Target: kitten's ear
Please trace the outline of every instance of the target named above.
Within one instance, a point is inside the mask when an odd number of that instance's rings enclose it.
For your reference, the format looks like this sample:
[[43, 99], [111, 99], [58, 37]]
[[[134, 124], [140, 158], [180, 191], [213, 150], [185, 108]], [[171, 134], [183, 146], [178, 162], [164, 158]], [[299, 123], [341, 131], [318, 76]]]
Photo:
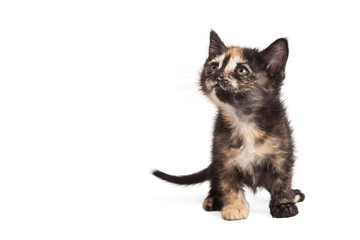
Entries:
[[211, 30], [210, 35], [209, 55], [209, 57], [214, 57], [219, 54], [226, 50], [226, 46], [225, 45], [215, 31]]
[[282, 38], [275, 40], [271, 45], [261, 52], [262, 55], [267, 64], [267, 70], [270, 74], [272, 76], [279, 74], [283, 75], [284, 73], [285, 67], [289, 52], [287, 39], [283, 38]]

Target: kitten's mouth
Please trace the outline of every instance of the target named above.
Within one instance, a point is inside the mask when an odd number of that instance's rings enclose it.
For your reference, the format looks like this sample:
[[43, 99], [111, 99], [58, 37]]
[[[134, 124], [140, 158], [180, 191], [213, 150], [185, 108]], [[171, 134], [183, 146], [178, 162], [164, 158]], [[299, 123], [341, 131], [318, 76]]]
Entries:
[[222, 85], [217, 82], [213, 85], [212, 89], [215, 90], [221, 90], [219, 89], [224, 90], [225, 90], [225, 87], [224, 86], [220, 86]]
[[219, 84], [217, 82], [213, 87], [213, 89], [217, 89], [221, 88]]
[[217, 91], [220, 90], [226, 91], [226, 85], [225, 87], [224, 83], [216, 81], [211, 81], [209, 85], [209, 89], [210, 91], [217, 90]]

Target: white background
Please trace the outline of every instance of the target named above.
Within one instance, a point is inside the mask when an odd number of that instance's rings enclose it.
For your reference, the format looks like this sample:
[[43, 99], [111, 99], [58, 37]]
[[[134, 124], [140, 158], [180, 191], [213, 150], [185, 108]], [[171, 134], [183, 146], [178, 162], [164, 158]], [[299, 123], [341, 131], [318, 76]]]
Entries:
[[[360, 44], [359, 27], [360, 18], [356, 1], [239, 1], [232, 1], [85, 1], [1, 1], [0, 6], [0, 239], [261, 239], [293, 239], [337, 237], [343, 239], [359, 239], [359, 150], [360, 123], [359, 108], [359, 64]], [[226, 44], [264, 48], [279, 37], [288, 37], [290, 52], [283, 95], [293, 127], [297, 150], [297, 160], [293, 185], [306, 193], [306, 201], [298, 204], [300, 214], [290, 219], [273, 219], [268, 210], [269, 193], [262, 191], [255, 195], [247, 191], [247, 197], [250, 203], [250, 215], [247, 220], [231, 222], [223, 221], [219, 212], [208, 213], [202, 210], [202, 201], [208, 192], [208, 183], [184, 188], [162, 182], [149, 173], [156, 168], [172, 174], [189, 174], [204, 168], [210, 163], [211, 131], [216, 109], [198, 90], [199, 73], [207, 54], [210, 29], [215, 29]]]

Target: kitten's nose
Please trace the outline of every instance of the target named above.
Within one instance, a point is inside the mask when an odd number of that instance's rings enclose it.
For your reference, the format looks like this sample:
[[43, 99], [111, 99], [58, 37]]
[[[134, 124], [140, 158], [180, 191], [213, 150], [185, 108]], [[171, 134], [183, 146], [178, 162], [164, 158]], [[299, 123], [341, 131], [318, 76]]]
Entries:
[[219, 75], [218, 73], [215, 77], [217, 81], [222, 81], [224, 77], [223, 76], [221, 73]]

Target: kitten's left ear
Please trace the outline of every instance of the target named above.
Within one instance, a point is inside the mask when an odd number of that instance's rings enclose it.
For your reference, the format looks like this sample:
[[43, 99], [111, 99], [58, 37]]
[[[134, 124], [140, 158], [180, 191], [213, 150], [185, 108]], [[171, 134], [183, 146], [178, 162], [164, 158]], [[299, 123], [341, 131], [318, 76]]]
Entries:
[[280, 72], [282, 76], [284, 73], [285, 67], [289, 52], [287, 39], [283, 38], [282, 38], [275, 40], [271, 45], [261, 52], [262, 55], [267, 64], [267, 71], [269, 71], [270, 75], [273, 76], [280, 74]]
[[209, 57], [214, 57], [219, 54], [226, 50], [226, 46], [225, 45], [220, 38], [217, 33], [213, 30], [211, 30], [210, 35], [209, 53]]

